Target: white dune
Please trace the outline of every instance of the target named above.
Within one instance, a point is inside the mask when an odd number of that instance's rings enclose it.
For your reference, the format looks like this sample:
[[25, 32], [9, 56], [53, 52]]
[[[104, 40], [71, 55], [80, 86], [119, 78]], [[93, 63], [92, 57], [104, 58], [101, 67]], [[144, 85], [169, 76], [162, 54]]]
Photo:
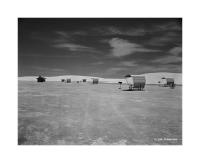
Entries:
[[[63, 76], [46, 77], [46, 81], [61, 81], [61, 79], [64, 79], [71, 78], [72, 82], [75, 81], [82, 81], [82, 79], [85, 79], [90, 82], [92, 81], [92, 78], [98, 78], [100, 83], [117, 83], [119, 82], [126, 83], [126, 80], [123, 78], [119, 79], [107, 78], [95, 77], [91, 76], [87, 76], [71, 75], [61, 75]], [[174, 78], [176, 84], [182, 85], [182, 73], [173, 73], [163, 72], [160, 72], [156, 73], [150, 73], [140, 74], [144, 76], [145, 76], [146, 80], [146, 84], [158, 84], [158, 81], [160, 81], [162, 77], [169, 78]], [[22, 77], [18, 77], [18, 80], [21, 81], [36, 81], [37, 76], [26, 76]]]
[[158, 81], [161, 81], [161, 78], [165, 77], [166, 78], [174, 78], [176, 84], [182, 85], [182, 73], [173, 73], [163, 72], [159, 72], [157, 73], [150, 73], [142, 74], [140, 75], [144, 75], [146, 79], [146, 84], [158, 84]]

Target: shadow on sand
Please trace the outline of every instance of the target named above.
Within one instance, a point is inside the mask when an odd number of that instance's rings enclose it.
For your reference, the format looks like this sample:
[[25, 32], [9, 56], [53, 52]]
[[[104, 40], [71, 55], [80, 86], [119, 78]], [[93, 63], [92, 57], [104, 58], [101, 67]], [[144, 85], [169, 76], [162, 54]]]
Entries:
[[145, 91], [143, 90], [131, 89], [124, 89], [121, 91]]

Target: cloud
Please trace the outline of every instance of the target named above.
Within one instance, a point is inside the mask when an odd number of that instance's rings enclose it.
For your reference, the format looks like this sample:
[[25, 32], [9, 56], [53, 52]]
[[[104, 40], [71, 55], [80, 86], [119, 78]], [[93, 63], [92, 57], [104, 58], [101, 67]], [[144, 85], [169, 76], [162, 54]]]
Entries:
[[92, 29], [94, 35], [98, 35], [98, 34], [106, 36], [112, 35], [127, 36], [134, 36], [132, 37], [139, 36], [144, 36], [150, 34], [155, 34], [159, 32], [178, 32], [182, 30], [181, 21], [182, 20], [178, 20], [175, 22], [170, 22], [157, 25], [155, 24], [152, 26], [145, 26], [135, 27], [113, 26], [104, 26], [96, 27]]
[[181, 35], [175, 32], [169, 32], [162, 34], [162, 35], [151, 38], [147, 43], [148, 45], [159, 46], [164, 46], [170, 43], [182, 44], [181, 43]]
[[156, 52], [160, 50], [154, 50], [145, 48], [141, 45], [134, 43], [130, 43], [129, 41], [122, 39], [116, 38], [112, 38], [112, 39], [108, 41], [109, 45], [112, 47], [111, 54], [116, 57], [121, 57], [136, 53], [137, 52]]
[[173, 48], [168, 51], [168, 55], [164, 57], [153, 60], [154, 63], [168, 64], [179, 63], [177, 62], [182, 62], [182, 57], [180, 55], [182, 52], [182, 48], [180, 47], [175, 47]]
[[167, 57], [160, 58], [153, 61], [154, 62], [165, 64], [170, 64], [180, 62], [182, 61], [182, 58], [177, 56], [165, 56]]
[[76, 43], [78, 40], [76, 36], [85, 36], [86, 34], [86, 32], [82, 31], [73, 31], [69, 32], [61, 31], [56, 31], [57, 37], [54, 39], [53, 44], [52, 46], [56, 48], [65, 49], [66, 49], [73, 52], [84, 52], [99, 53], [99, 51], [98, 51], [92, 47], [84, 46], [86, 45], [81, 45]]
[[68, 38], [75, 36], [84, 36], [88, 35], [87, 31], [84, 31], [79, 30], [75, 31], [69, 31], [71, 32], [67, 31], [55, 31], [55, 33], [59, 36], [63, 37]]
[[68, 36], [70, 35], [66, 32], [62, 31], [56, 31], [55, 33], [59, 36], [66, 38], [70, 37]]
[[135, 62], [133, 61], [132, 61], [122, 61], [118, 64], [121, 66], [130, 67], [134, 67], [139, 65]]
[[157, 25], [154, 25], [148, 32], [154, 36], [148, 41], [147, 42], [148, 45], [157, 46], [165, 46], [171, 44], [176, 44], [177, 46], [181, 45], [182, 41], [182, 29], [181, 22], [178, 22], [182, 20], [178, 20], [177, 22], [173, 22], [166, 23]]
[[93, 48], [81, 45], [70, 43], [62, 43], [54, 45], [54, 47], [59, 48], [69, 49], [71, 51], [88, 51], [93, 50]]
[[107, 29], [107, 33], [114, 35], [118, 35], [133, 36], [142, 36], [146, 34], [146, 30], [142, 28], [131, 28], [122, 30], [118, 28], [114, 27], [108, 27]]
[[171, 30], [176, 31], [181, 31], [182, 29], [181, 25], [181, 21], [177, 22], [171, 22], [163, 24], [162, 24], [155, 26], [155, 30], [158, 31], [168, 31], [170, 30], [173, 31]]
[[100, 26], [102, 27], [94, 28], [92, 30], [94, 35], [100, 35], [109, 36], [113, 35], [124, 36], [144, 36], [146, 34], [147, 30], [143, 28], [132, 28], [134, 27], [128, 28], [121, 28], [113, 26]]
[[177, 56], [182, 53], [182, 48], [180, 47], [175, 47], [171, 49], [170, 48], [169, 53], [174, 55]]
[[164, 46], [173, 40], [172, 39], [171, 37], [161, 36], [157, 36], [159, 37], [154, 37], [151, 39], [150, 40], [148, 43], [148, 45], [159, 46]]
[[101, 61], [99, 61], [91, 63], [91, 65], [103, 65], [105, 63]]

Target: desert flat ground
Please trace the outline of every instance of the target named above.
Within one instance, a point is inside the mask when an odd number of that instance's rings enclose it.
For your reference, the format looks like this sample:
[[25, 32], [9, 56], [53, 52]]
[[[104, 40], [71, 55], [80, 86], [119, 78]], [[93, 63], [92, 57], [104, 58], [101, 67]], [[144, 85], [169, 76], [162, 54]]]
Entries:
[[51, 82], [39, 83], [32, 81], [18, 81], [18, 144], [35, 145], [121, 145], [178, 145], [182, 144], [182, 87], [178, 86], [173, 89], [150, 85], [146, 86], [144, 91], [123, 91], [128, 88], [127, 85], [123, 85], [121, 90], [117, 84], [101, 84], [93, 85], [89, 83], [73, 83], [69, 84], [58, 82]]

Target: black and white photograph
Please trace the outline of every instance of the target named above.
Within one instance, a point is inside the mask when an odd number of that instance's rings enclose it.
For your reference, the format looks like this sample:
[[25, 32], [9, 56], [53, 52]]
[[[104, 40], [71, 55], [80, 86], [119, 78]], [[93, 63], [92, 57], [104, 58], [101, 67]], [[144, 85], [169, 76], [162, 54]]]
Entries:
[[18, 145], [182, 145], [182, 27], [182, 18], [102, 18], [28, 18], [18, 17]]
[[0, 2], [1, 24], [0, 29], [1, 61], [0, 68], [1, 78], [0, 82], [1, 90], [0, 114], [1, 134], [0, 162], [41, 163], [64, 163], [68, 162], [77, 163], [127, 163], [132, 162], [147, 163], [199, 162], [199, 156], [200, 136], [199, 127], [200, 121], [199, 96], [200, 88], [198, 84], [200, 80], [199, 69], [200, 52], [199, 43], [200, 34], [199, 7], [200, 2], [196, 0], [191, 1], [171, 0], [166, 1], [154, 0], [128, 0], [124, 1], [112, 0], [103, 0], [99, 1], [91, 0], [61, 0], [57, 1], [41, 0], [28, 1], [24, 0], [9, 0]]

